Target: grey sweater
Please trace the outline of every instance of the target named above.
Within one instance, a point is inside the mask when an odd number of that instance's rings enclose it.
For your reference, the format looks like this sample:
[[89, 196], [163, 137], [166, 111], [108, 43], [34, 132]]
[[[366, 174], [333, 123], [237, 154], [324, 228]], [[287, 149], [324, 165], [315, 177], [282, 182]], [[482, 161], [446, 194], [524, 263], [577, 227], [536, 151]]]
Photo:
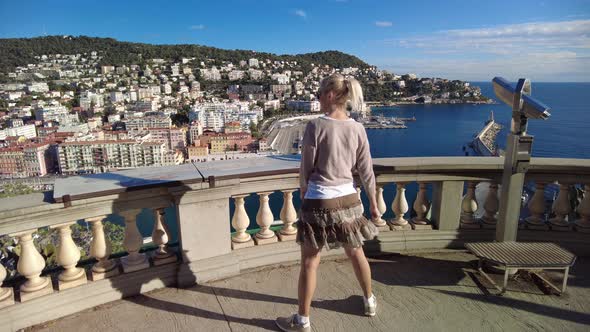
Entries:
[[357, 171], [365, 190], [370, 199], [375, 197], [375, 177], [373, 171], [369, 145], [366, 133], [363, 125], [355, 121], [335, 120], [320, 117], [309, 122], [306, 127], [302, 143], [300, 171], [300, 186], [302, 191], [307, 191], [307, 185], [310, 180], [325, 186], [333, 186], [353, 182], [353, 173]]

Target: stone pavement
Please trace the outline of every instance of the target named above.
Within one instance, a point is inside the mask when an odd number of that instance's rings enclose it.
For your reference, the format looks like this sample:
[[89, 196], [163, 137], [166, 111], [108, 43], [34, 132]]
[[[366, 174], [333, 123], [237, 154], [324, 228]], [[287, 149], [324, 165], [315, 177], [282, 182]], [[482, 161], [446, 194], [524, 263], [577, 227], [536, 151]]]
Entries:
[[[588, 331], [590, 327], [590, 259], [580, 257], [571, 272], [567, 293], [561, 296], [544, 294], [545, 287], [525, 273], [517, 275], [515, 280], [510, 280], [508, 293], [501, 297], [489, 294], [485, 289], [491, 286], [474, 273], [475, 256], [459, 251], [400, 255], [393, 254], [380, 256], [371, 259], [374, 292], [378, 299], [378, 312], [375, 318], [362, 317], [362, 297], [350, 263], [342, 257], [323, 261], [318, 274], [318, 287], [312, 307], [311, 321], [314, 331], [519, 331], [527, 330], [570, 331]], [[299, 267], [295, 263], [255, 270], [235, 277], [185, 289], [167, 288], [103, 305], [65, 318], [28, 329], [32, 331], [228, 331], [275, 331], [274, 318], [279, 315], [286, 315], [296, 311], [296, 285]], [[558, 278], [561, 274], [552, 272], [545, 275]]]

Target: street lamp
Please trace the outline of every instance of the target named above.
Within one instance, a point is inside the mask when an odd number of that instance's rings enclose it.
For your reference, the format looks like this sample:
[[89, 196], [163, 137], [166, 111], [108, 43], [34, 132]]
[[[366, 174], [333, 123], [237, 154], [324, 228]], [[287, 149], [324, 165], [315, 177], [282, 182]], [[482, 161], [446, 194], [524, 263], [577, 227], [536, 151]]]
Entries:
[[495, 95], [503, 102], [512, 107], [511, 131], [508, 135], [503, 174], [499, 216], [496, 232], [496, 241], [516, 241], [522, 194], [524, 184], [525, 174], [529, 167], [533, 140], [533, 136], [526, 134], [528, 119], [540, 119], [547, 120], [550, 116], [550, 108], [539, 101], [531, 97], [531, 84], [529, 79], [519, 79], [515, 87], [502, 77], [495, 77], [492, 81]]

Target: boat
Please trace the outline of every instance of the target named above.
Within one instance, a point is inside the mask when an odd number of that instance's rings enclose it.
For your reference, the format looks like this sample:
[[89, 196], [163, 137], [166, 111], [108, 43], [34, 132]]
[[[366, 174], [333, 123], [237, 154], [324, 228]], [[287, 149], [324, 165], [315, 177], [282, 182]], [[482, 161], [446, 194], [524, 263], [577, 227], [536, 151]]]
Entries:
[[473, 139], [469, 145], [475, 153], [475, 155], [484, 156], [499, 156], [501, 155], [500, 151], [497, 146], [496, 141], [497, 136], [503, 126], [495, 122], [493, 112], [491, 110], [489, 119], [484, 123], [484, 127], [478, 133], [474, 135]]

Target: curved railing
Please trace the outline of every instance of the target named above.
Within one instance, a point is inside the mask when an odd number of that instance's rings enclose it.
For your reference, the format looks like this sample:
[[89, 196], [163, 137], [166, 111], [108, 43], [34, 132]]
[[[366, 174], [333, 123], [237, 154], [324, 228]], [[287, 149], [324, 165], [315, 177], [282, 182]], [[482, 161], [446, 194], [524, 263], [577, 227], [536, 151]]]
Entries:
[[[267, 168], [261, 171], [232, 173], [205, 177], [199, 181], [164, 182], [131, 190], [107, 191], [70, 200], [58, 198], [59, 204], [46, 194], [35, 194], [0, 200], [0, 235], [13, 237], [18, 245], [14, 248], [1, 248], [18, 252], [18, 275], [8, 281], [0, 291], [0, 325], [2, 329], [15, 330], [50, 320], [123, 297], [170, 285], [186, 286], [239, 274], [246, 269], [298, 259], [298, 246], [294, 243], [296, 212], [294, 198], [299, 187], [297, 167]], [[464, 242], [494, 240], [499, 205], [498, 186], [502, 183], [503, 157], [431, 157], [427, 158], [387, 158], [374, 160], [379, 208], [382, 219], [375, 222], [382, 232], [376, 240], [366, 242], [365, 249], [372, 252], [420, 249], [462, 248]], [[556, 242], [581, 255], [590, 253], [590, 195], [586, 194], [573, 212], [570, 197], [572, 188], [590, 189], [590, 160], [570, 159], [533, 158], [526, 180], [535, 183], [534, 192], [523, 212], [523, 218], [518, 233], [519, 240]], [[125, 226], [123, 246], [126, 252], [113, 256], [104, 225], [105, 216], [114, 214], [122, 216]], [[37, 240], [38, 230], [48, 228], [54, 231], [43, 233], [57, 236], [56, 260], [60, 268], [48, 270]], [[81, 262], [80, 243], [73, 242], [72, 227], [82, 219], [93, 229], [88, 254], [95, 259]], [[145, 250], [136, 219], [141, 210], [151, 209], [155, 215], [152, 236], [154, 250]], [[165, 219], [165, 208], [176, 208], [175, 226], [178, 230], [178, 246], [168, 245], [170, 235]], [[283, 199], [279, 215], [273, 215], [269, 198], [272, 192], [281, 192]], [[546, 207], [545, 185], [557, 183], [559, 190], [550, 208]], [[248, 229], [252, 223], [246, 211], [256, 208], [256, 227]], [[245, 197], [254, 193], [258, 198], [257, 206], [251, 207]], [[0, 264], [0, 283], [5, 279], [6, 271]], [[330, 250], [327, 255], [342, 254], [340, 250]]]

